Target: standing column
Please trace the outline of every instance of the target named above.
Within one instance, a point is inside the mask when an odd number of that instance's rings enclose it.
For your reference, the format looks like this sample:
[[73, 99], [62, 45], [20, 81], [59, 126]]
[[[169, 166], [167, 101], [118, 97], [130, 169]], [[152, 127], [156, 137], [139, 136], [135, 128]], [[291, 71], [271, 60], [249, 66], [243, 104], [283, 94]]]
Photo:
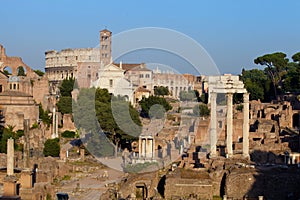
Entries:
[[156, 156], [155, 151], [155, 140], [153, 136], [152, 147], [152, 158], [155, 158], [155, 154]]
[[56, 121], [55, 126], [56, 124], [55, 129], [55, 138], [59, 137], [58, 134], [58, 112], [55, 112], [55, 117]]
[[245, 158], [249, 158], [249, 93], [244, 93], [243, 96], [244, 101], [243, 106], [243, 155]]
[[210, 127], [210, 146], [211, 144], [210, 155], [211, 157], [215, 157], [216, 155], [216, 149], [217, 137], [216, 130], [217, 124], [216, 107], [217, 107], [216, 103], [216, 99], [217, 93], [213, 92], [211, 92], [210, 95], [211, 110]]
[[13, 176], [14, 174], [14, 140], [11, 138], [7, 140], [7, 175], [9, 176]]
[[139, 137], [139, 158], [141, 158], [142, 154], [142, 146], [141, 137]]
[[146, 140], [144, 137], [142, 140], [142, 156], [145, 157], [146, 149]]
[[29, 164], [30, 144], [29, 137], [30, 139], [30, 122], [29, 124], [30, 120], [28, 119], [24, 119], [24, 124], [23, 122], [24, 130], [24, 140], [25, 138], [24, 145], [23, 158], [23, 162], [24, 168], [29, 168]]
[[233, 112], [232, 108], [233, 102], [233, 95], [232, 93], [228, 93], [227, 96], [227, 130], [227, 139], [226, 137], [227, 145], [226, 143], [227, 149], [227, 153], [228, 157], [232, 156], [233, 152], [232, 147], [232, 139], [233, 121]]
[[55, 133], [56, 129], [56, 118], [55, 120], [56, 116], [56, 113], [55, 115], [56, 111], [56, 110], [54, 105], [52, 112], [52, 138], [55, 138], [56, 132]]

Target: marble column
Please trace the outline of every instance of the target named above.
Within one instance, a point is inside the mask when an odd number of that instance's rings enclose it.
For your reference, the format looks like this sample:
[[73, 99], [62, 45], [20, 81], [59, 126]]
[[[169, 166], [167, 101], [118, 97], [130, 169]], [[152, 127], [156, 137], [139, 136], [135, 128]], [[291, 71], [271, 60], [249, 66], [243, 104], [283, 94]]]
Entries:
[[142, 138], [142, 157], [145, 157], [146, 149], [146, 139], [144, 138]]
[[249, 93], [244, 93], [243, 96], [244, 101], [243, 106], [243, 155], [245, 158], [249, 158]]
[[139, 137], [139, 158], [141, 158], [142, 154], [142, 146], [141, 137]]
[[14, 174], [14, 140], [11, 138], [7, 140], [7, 175], [9, 176], [13, 176]]
[[232, 93], [228, 93], [227, 96], [227, 127], [226, 131], [227, 135], [226, 140], [227, 152], [227, 156], [231, 157], [233, 153], [232, 146], [232, 140], [233, 122], [233, 95]]
[[152, 140], [149, 138], [147, 138], [146, 143], [146, 156], [144, 157], [150, 158], [151, 157], [150, 154], [151, 156], [152, 144]]
[[211, 144], [210, 151], [210, 155], [211, 157], [215, 157], [216, 156], [216, 152], [217, 136], [216, 130], [217, 124], [217, 117], [216, 112], [217, 106], [216, 101], [217, 93], [213, 92], [211, 92], [210, 95], [211, 110], [210, 123], [210, 146]]

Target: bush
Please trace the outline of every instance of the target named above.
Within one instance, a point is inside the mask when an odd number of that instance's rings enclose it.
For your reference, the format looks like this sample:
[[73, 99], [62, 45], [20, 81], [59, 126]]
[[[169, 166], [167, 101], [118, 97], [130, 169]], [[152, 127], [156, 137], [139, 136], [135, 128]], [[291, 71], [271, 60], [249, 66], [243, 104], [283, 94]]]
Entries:
[[43, 152], [44, 156], [47, 156], [58, 157], [60, 153], [60, 148], [59, 139], [57, 138], [53, 139], [50, 139], [46, 140], [45, 145], [44, 143], [44, 148]]
[[75, 137], [75, 133], [76, 132], [67, 130], [65, 131], [61, 134], [62, 137], [67, 138], [74, 138]]

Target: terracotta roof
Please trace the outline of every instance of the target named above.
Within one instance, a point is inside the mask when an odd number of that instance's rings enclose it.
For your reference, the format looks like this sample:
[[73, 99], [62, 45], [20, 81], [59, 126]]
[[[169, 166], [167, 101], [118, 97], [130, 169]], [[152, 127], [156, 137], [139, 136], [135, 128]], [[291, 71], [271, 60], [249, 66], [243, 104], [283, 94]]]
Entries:
[[[140, 66], [141, 65], [145, 64], [143, 63], [122, 63], [122, 69], [126, 70], [125, 71], [133, 69]], [[120, 63], [112, 63], [115, 65], [119, 67], [120, 67]]]

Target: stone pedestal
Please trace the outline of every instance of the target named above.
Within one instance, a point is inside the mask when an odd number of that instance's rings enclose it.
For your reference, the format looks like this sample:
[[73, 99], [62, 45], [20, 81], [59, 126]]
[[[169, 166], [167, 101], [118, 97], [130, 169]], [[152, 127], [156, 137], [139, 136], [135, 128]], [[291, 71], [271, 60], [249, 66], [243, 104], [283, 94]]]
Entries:
[[32, 178], [33, 173], [30, 169], [26, 169], [21, 172], [21, 176], [20, 181], [22, 188], [32, 188], [33, 186], [33, 176]]
[[3, 183], [3, 196], [8, 197], [12, 197], [17, 196], [17, 179], [14, 175], [8, 176], [8, 175], [4, 178]]

